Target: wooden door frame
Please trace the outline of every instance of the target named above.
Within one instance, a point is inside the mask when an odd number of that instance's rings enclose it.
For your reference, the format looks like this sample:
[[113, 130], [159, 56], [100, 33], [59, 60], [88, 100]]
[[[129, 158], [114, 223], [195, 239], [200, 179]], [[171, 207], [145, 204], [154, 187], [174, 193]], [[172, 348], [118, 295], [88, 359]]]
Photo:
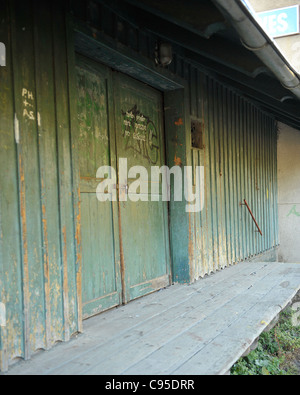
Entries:
[[[76, 67], [75, 53], [82, 55], [113, 69], [121, 72], [149, 85], [163, 93], [165, 126], [164, 130], [165, 156], [166, 165], [172, 168], [176, 163], [175, 158], [180, 158], [182, 166], [191, 166], [190, 150], [191, 144], [191, 123], [189, 97], [189, 86], [187, 81], [163, 69], [158, 69], [154, 62], [150, 64], [143, 56], [129, 55], [127, 49], [112, 45], [111, 41], [104, 34], [98, 33], [96, 41], [93, 30], [81, 22], [70, 18], [68, 22], [70, 27], [70, 35], [69, 42], [73, 43], [74, 52], [69, 55], [69, 66], [70, 84], [75, 86], [70, 90], [74, 95], [70, 96], [71, 106], [71, 124], [73, 132], [78, 128], [76, 106], [74, 91], [76, 84], [75, 65]], [[191, 248], [190, 232], [191, 220], [184, 210], [185, 202], [171, 202], [168, 206], [168, 214], [167, 223], [165, 227], [169, 242], [170, 274], [173, 283], [191, 283], [191, 267], [193, 258]], [[76, 230], [77, 262], [78, 306], [78, 318], [82, 329], [82, 287], [81, 283], [82, 269], [81, 236], [80, 209], [80, 197], [78, 173], [75, 164], [78, 153], [76, 141], [72, 139], [72, 152], [74, 168], [74, 189], [79, 190], [77, 202], [74, 206], [77, 220]], [[133, 66], [138, 70], [138, 75], [132, 75]], [[87, 46], [81, 47], [82, 39], [84, 39]], [[128, 69], [124, 68], [125, 63]]]
[[[164, 282], [165, 278], [168, 277], [168, 285], [172, 285], [172, 267], [170, 247], [169, 213], [169, 206], [168, 202], [159, 202], [163, 204], [163, 219], [165, 251], [166, 273], [164, 276], [151, 280], [146, 281], [140, 285], [144, 285], [152, 283], [157, 287], [148, 293], [154, 292], [166, 286]], [[148, 85], [144, 87], [153, 90], [154, 95], [158, 94], [161, 98], [162, 102], [161, 103], [161, 128], [160, 141], [162, 165], [166, 165], [167, 162], [166, 151], [165, 115], [164, 106], [164, 92], [154, 87]], [[136, 297], [133, 299], [128, 298], [129, 290], [126, 273], [123, 248], [122, 231], [122, 219], [120, 202], [118, 199], [119, 209], [119, 230], [121, 253], [121, 267], [124, 266], [121, 274], [123, 286], [123, 303], [126, 304], [130, 301], [144, 296], [143, 295]], [[113, 78], [116, 84], [114, 84], [114, 89], [118, 88], [114, 92], [114, 96], [118, 98], [114, 105], [116, 106], [119, 99], [119, 84], [123, 77], [125, 77], [125, 81], [129, 82], [132, 81], [132, 84], [137, 84], [141, 89], [143, 85], [143, 81], [138, 80], [129, 75], [119, 71], [113, 70], [116, 74]], [[116, 147], [116, 152], [118, 156], [118, 150]], [[160, 280], [156, 284], [155, 280]], [[116, 144], [117, 142], [117, 136], [116, 138]], [[117, 164], [117, 170], [118, 168], [118, 162]], [[139, 284], [135, 285], [139, 286]]]

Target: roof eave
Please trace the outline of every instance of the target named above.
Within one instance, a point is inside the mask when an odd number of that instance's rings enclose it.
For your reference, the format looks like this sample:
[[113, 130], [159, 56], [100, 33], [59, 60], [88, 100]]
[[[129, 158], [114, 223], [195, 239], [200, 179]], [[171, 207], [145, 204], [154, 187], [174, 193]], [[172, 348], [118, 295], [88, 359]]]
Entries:
[[217, 7], [230, 22], [238, 33], [244, 46], [249, 50], [255, 53], [258, 57], [269, 69], [286, 89], [290, 90], [300, 101], [300, 78], [288, 61], [283, 55], [279, 49], [258, 23], [255, 18], [241, 1], [242, 0], [212, 0]]

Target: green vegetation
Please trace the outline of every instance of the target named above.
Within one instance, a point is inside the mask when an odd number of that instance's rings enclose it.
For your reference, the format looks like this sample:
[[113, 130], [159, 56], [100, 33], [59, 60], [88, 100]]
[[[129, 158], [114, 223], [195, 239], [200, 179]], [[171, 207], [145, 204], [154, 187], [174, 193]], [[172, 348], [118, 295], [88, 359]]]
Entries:
[[285, 312], [281, 313], [280, 320], [276, 327], [268, 333], [266, 332], [261, 335], [257, 349], [249, 354], [248, 356], [240, 359], [233, 367], [231, 371], [232, 375], [300, 375], [299, 363], [297, 367], [296, 361], [300, 362], [300, 326], [293, 326], [292, 322], [293, 312], [292, 310], [286, 310]]

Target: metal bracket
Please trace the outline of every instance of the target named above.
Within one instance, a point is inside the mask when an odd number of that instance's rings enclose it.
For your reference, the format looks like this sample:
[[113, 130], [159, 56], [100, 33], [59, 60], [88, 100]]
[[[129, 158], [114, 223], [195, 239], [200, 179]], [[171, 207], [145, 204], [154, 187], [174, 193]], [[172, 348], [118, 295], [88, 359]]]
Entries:
[[255, 232], [259, 232], [262, 237], [263, 235], [263, 234], [253, 214], [246, 200], [247, 199], [244, 199], [244, 203], [241, 203], [240, 201], [240, 206], [246, 206], [255, 224], [257, 228], [257, 231]]

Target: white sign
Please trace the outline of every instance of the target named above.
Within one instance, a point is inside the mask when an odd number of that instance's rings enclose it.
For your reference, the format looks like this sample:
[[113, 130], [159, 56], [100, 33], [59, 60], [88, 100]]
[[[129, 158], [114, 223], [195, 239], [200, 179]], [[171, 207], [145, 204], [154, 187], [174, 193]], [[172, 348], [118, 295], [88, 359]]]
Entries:
[[299, 27], [299, 6], [294, 6], [292, 7], [288, 7], [260, 13], [257, 14], [256, 17], [259, 22], [269, 36], [273, 38], [287, 36], [297, 34], [300, 32]]

